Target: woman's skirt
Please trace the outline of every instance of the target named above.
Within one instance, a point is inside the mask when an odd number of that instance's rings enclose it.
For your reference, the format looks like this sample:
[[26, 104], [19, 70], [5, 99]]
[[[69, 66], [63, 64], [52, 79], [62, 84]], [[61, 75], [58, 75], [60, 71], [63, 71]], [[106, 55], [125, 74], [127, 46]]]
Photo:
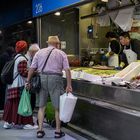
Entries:
[[29, 124], [33, 125], [33, 120], [32, 116], [26, 117], [24, 117], [20, 115], [16, 112], [18, 112], [18, 107], [20, 99], [19, 97], [17, 98], [11, 99], [7, 99], [4, 110], [3, 120], [9, 123], [14, 123], [16, 125], [24, 125]]

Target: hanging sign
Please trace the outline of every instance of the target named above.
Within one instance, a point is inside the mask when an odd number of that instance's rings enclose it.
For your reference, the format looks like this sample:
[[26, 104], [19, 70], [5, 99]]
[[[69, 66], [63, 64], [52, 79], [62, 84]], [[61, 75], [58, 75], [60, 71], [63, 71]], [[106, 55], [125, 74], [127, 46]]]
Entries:
[[33, 0], [33, 17], [41, 16], [42, 15], [56, 10], [72, 5], [76, 4], [85, 0]]

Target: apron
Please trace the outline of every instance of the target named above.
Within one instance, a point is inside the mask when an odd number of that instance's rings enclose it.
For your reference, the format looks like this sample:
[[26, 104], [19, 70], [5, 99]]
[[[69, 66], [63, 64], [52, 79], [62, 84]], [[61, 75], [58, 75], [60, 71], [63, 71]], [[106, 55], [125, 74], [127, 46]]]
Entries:
[[109, 57], [108, 62], [108, 66], [119, 67], [119, 58], [117, 54], [113, 54], [113, 55]]
[[[113, 55], [108, 58], [108, 66], [120, 67], [119, 66], [119, 58], [118, 54], [116, 54], [114, 53]], [[110, 43], [109, 46], [108, 51], [111, 52]]]
[[131, 45], [130, 44], [130, 49], [128, 49], [124, 48], [123, 52], [125, 53], [128, 63], [129, 64], [133, 62], [136, 62], [137, 60], [137, 55], [132, 49]]

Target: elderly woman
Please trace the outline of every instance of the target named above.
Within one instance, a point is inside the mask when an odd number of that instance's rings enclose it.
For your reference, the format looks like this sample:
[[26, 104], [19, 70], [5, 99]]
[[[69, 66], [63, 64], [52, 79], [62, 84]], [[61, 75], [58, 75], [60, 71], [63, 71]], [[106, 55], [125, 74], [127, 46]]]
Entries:
[[14, 125], [22, 126], [27, 127], [30, 129], [35, 129], [35, 127], [33, 125], [33, 121], [32, 116], [26, 117], [21, 116], [16, 112], [18, 112], [18, 108], [20, 97], [20, 95], [24, 87], [26, 79], [28, 72], [27, 65], [27, 61], [28, 61], [26, 57], [25, 58], [25, 54], [27, 50], [27, 43], [24, 41], [18, 41], [16, 44], [16, 51], [17, 55], [14, 57], [17, 58], [15, 62], [14, 69], [14, 77], [15, 77], [12, 84], [7, 86], [9, 87], [8, 88], [7, 99], [4, 110], [4, 114], [3, 118], [5, 122], [3, 127], [6, 129], [10, 128]]
[[[28, 60], [28, 67], [30, 68], [34, 55], [40, 50], [39, 45], [36, 43], [32, 44], [31, 44], [27, 52], [26, 56]], [[29, 91], [31, 92], [31, 106], [33, 111], [35, 109], [36, 101], [36, 97], [37, 93], [36, 95], [37, 92], [33, 91]]]
[[36, 43], [30, 45], [28, 50], [26, 56], [28, 60], [28, 62], [29, 68], [31, 64], [34, 56], [36, 53], [37, 52], [40, 50], [39, 45]]

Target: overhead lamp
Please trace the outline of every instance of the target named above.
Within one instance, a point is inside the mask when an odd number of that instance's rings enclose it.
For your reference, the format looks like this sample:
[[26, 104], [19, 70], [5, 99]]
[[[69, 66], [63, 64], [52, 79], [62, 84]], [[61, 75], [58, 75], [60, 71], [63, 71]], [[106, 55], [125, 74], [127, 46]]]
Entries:
[[60, 16], [61, 14], [61, 12], [57, 12], [53, 14], [56, 16]]
[[103, 2], [108, 2], [108, 0], [100, 0]]
[[30, 24], [34, 23], [31, 21], [26, 22], [29, 24]]
[[121, 5], [122, 4], [122, 0], [119, 0], [119, 4]]

